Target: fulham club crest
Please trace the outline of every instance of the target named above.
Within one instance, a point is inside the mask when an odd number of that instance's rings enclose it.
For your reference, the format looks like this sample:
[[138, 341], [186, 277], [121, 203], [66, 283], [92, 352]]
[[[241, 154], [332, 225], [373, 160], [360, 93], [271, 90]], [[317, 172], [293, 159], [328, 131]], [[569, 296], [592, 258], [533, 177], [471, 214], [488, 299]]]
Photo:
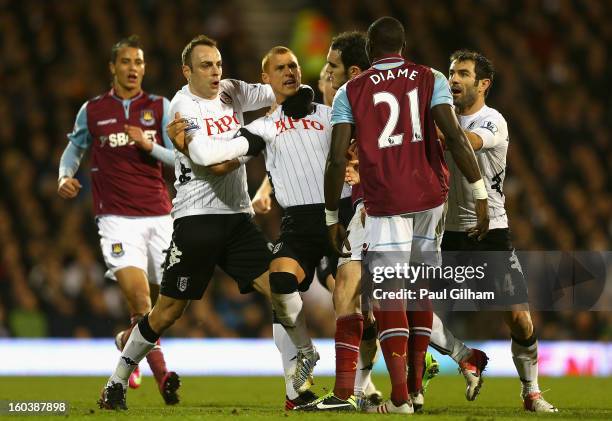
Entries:
[[177, 283], [177, 287], [180, 292], [185, 292], [188, 286], [189, 277], [179, 277]]

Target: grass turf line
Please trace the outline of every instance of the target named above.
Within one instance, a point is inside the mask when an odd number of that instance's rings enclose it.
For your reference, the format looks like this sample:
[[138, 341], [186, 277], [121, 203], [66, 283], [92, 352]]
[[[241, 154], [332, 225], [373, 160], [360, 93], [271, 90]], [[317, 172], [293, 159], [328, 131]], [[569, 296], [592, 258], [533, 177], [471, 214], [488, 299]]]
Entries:
[[[174, 407], [165, 406], [151, 377], [144, 377], [141, 388], [129, 391], [127, 400], [129, 411], [122, 413], [97, 409], [96, 401], [106, 379], [97, 377], [0, 377], [0, 400], [67, 400], [71, 406], [69, 416], [44, 416], [44, 420], [61, 419], [110, 419], [123, 418], [133, 420], [194, 420], [199, 419], [227, 421], [228, 417], [255, 420], [271, 420], [280, 418], [342, 420], [358, 417], [373, 417], [368, 414], [308, 413], [296, 412], [286, 413], [283, 409], [284, 403], [282, 378], [269, 377], [185, 377], [181, 390], [181, 403]], [[424, 417], [428, 420], [475, 420], [546, 418], [559, 420], [592, 419], [612, 419], [612, 378], [569, 377], [565, 378], [542, 378], [539, 383], [543, 390], [550, 389], [544, 396], [559, 408], [561, 413], [537, 415], [523, 412], [519, 398], [520, 384], [517, 378], [486, 378], [481, 394], [475, 402], [466, 402], [464, 395], [464, 380], [459, 376], [441, 376], [433, 380], [427, 393]], [[313, 391], [322, 394], [333, 386], [333, 377], [317, 377]], [[385, 376], [378, 376], [374, 378], [378, 387], [388, 396], [389, 382]], [[22, 419], [31, 420], [39, 417], [11, 415], [4, 419], [11, 420]], [[390, 416], [392, 420], [401, 416]]]

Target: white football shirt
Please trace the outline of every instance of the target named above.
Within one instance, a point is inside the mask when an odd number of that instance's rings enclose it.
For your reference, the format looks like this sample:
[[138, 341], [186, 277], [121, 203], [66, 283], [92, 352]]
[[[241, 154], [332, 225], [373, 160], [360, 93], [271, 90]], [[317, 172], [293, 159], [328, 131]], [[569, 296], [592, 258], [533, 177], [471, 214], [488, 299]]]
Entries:
[[[220, 90], [217, 98], [210, 100], [192, 94], [187, 84], [172, 99], [170, 106], [170, 115], [174, 116], [176, 111], [189, 121], [185, 136], [204, 142], [226, 142], [234, 138], [237, 131], [244, 123], [243, 112], [270, 106], [274, 103], [275, 98], [270, 85], [250, 84], [237, 80], [225, 79], [220, 82]], [[246, 171], [244, 165], [228, 174], [220, 176], [209, 173], [204, 166], [198, 165], [182, 153], [175, 151], [175, 186], [177, 193], [173, 203], [172, 217], [177, 218], [190, 215], [207, 214], [253, 213], [248, 193]], [[246, 151], [243, 143], [227, 149], [222, 156], [224, 161], [243, 155]]]
[[271, 114], [256, 120], [245, 127], [249, 131], [262, 137], [267, 144], [264, 153], [268, 174], [273, 187], [275, 196], [281, 207], [285, 208], [293, 206], [324, 203], [323, 185], [325, 166], [331, 142], [331, 107], [315, 103], [315, 109], [311, 114], [302, 119], [294, 119], [286, 116], [280, 106]]
[[[485, 105], [476, 113], [466, 116], [458, 116], [460, 124], [464, 131], [473, 132], [479, 135], [483, 141], [483, 147], [475, 153], [482, 176], [488, 192], [488, 200], [490, 224], [489, 229], [508, 228], [508, 220], [504, 205], [503, 184], [505, 177], [506, 161], [509, 139], [507, 124], [503, 116], [496, 110]], [[449, 231], [464, 231], [476, 225], [475, 202], [470, 185], [457, 166], [448, 150], [445, 155], [451, 175], [445, 229]]]

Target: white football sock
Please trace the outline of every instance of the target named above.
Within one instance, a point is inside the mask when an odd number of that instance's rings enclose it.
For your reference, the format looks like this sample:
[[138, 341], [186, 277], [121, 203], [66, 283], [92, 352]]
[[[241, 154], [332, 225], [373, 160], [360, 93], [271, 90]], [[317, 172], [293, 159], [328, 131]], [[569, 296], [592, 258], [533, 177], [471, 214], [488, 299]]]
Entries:
[[439, 317], [434, 313], [430, 340], [430, 344], [439, 352], [444, 355], [449, 355], [455, 362], [459, 363], [470, 355], [471, 351], [463, 342], [455, 338], [455, 337], [444, 325]]
[[379, 347], [379, 345], [376, 337], [368, 340], [362, 339], [360, 343], [358, 363], [356, 372], [354, 390], [356, 396], [364, 394], [367, 386], [370, 382], [372, 369]]
[[312, 341], [309, 335], [303, 310], [303, 302], [299, 293], [296, 291], [286, 294], [272, 293], [272, 301], [274, 310], [279, 321], [285, 328], [287, 333], [298, 350], [309, 352], [313, 349]]
[[286, 392], [286, 396], [290, 399], [294, 399], [298, 397], [298, 394], [293, 387], [290, 377], [294, 372], [296, 363], [297, 350], [296, 348], [284, 327], [279, 323], [273, 323], [273, 336], [275, 344], [281, 355]]
[[536, 392], [540, 392], [538, 381], [538, 347], [537, 340], [530, 345], [526, 347], [518, 343], [512, 337], [511, 346], [511, 351], [513, 360], [522, 384], [522, 396], [524, 397], [530, 393]]
[[121, 356], [114, 372], [108, 380], [107, 385], [114, 383], [122, 383], [125, 389], [127, 385], [129, 377], [138, 365], [141, 360], [147, 355], [149, 351], [155, 347], [157, 343], [151, 343], [144, 338], [140, 332], [138, 324], [133, 329], [127, 342], [121, 354]]

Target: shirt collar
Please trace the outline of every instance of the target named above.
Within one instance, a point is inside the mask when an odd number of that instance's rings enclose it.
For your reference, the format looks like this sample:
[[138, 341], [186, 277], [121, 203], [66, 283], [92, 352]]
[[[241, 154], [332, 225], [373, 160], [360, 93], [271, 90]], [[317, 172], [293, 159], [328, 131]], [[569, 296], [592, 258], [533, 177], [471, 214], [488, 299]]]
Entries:
[[386, 70], [398, 67], [404, 64], [405, 60], [401, 55], [397, 54], [388, 54], [378, 59], [372, 63], [372, 67], [377, 70]]
[[131, 98], [127, 99], [122, 98], [117, 95], [114, 90], [114, 88], [111, 88], [110, 92], [109, 90], [109, 95], [114, 98], [121, 102], [126, 102], [124, 101], [130, 102], [140, 98], [143, 94], [144, 93], [142, 90], [135, 96]]

